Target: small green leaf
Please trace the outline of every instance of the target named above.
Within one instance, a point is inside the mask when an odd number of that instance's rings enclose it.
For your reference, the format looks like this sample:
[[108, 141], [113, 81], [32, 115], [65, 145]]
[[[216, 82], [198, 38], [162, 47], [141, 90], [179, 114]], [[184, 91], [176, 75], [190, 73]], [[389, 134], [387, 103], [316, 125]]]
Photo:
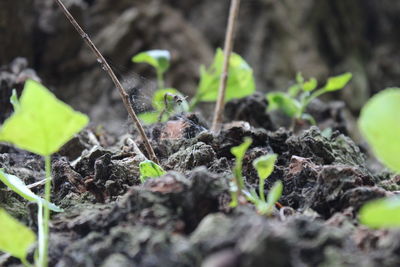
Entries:
[[152, 124], [158, 122], [159, 112], [145, 112], [143, 113], [138, 114], [139, 119], [146, 124]]
[[89, 120], [87, 116], [75, 111], [69, 106], [59, 100], [42, 85], [32, 80], [28, 80], [25, 84], [24, 90], [20, 99], [20, 107], [18, 111], [13, 113], [13, 115], [4, 122], [3, 126], [0, 130], [0, 140], [11, 143], [18, 147], [43, 156], [47, 156], [56, 152], [79, 131], [86, 126]]
[[152, 50], [144, 52], [138, 54], [132, 58], [132, 61], [136, 63], [147, 63], [154, 67], [155, 69], [161, 73], [165, 73], [164, 72], [169, 69], [171, 56], [169, 51], [165, 50]]
[[[225, 100], [226, 102], [237, 98], [241, 98], [253, 94], [255, 90], [255, 83], [252, 69], [242, 57], [236, 53], [232, 53], [230, 57], [229, 66], [229, 72], [226, 91]], [[203, 66], [200, 67], [200, 82], [195, 97], [198, 102], [213, 102], [217, 100], [220, 80], [223, 66], [224, 54], [221, 49], [217, 49], [213, 64], [208, 70]]]
[[17, 93], [15, 89], [13, 89], [12, 92], [12, 94], [10, 98], [10, 102], [13, 106], [14, 110], [14, 112], [17, 112], [19, 110], [20, 106], [20, 104], [18, 98]]
[[0, 169], [0, 179], [5, 185], [11, 189], [16, 193], [25, 199], [29, 201], [37, 203], [39, 202], [46, 206], [51, 210], [55, 211], [56, 212], [62, 212], [63, 210], [54, 204], [48, 202], [44, 199], [34, 194], [25, 184], [22, 180], [17, 177], [13, 175], [7, 174], [3, 172], [3, 169]]
[[385, 198], [371, 201], [365, 204], [360, 210], [359, 214], [359, 218], [361, 223], [368, 226], [372, 228], [381, 228], [396, 227], [400, 227], [400, 198], [396, 196], [397, 197]]
[[147, 161], [144, 161], [139, 164], [140, 174], [140, 179], [143, 184], [147, 179], [152, 178], [158, 177], [163, 175], [167, 173], [162, 169], [163, 168], [150, 160], [145, 160]]
[[280, 198], [282, 194], [283, 189], [283, 185], [281, 181], [279, 180], [277, 181], [276, 181], [270, 190], [267, 197], [267, 203], [271, 206], [275, 205], [275, 204]]
[[264, 180], [270, 176], [274, 169], [274, 165], [277, 158], [277, 154], [270, 154], [259, 157], [253, 161], [253, 165], [254, 167], [257, 171], [258, 175], [261, 180]]
[[306, 83], [305, 81], [303, 84], [303, 90], [307, 92], [313, 91], [318, 85], [318, 83], [316, 79], [314, 78], [309, 79]]
[[273, 92], [267, 94], [268, 107], [268, 111], [279, 109], [280, 110], [290, 117], [296, 117], [300, 116], [301, 110], [301, 106], [299, 102], [295, 99], [284, 93], [280, 92]]
[[231, 152], [236, 158], [236, 162], [242, 162], [245, 154], [248, 149], [252, 143], [252, 139], [248, 137], [245, 137], [244, 140], [244, 142], [238, 146], [234, 147], [231, 148]]
[[36, 237], [32, 230], [27, 227], [19, 222], [8, 214], [2, 209], [0, 209], [0, 250], [10, 254], [15, 257], [25, 261], [28, 250], [31, 246], [35, 243]]
[[371, 147], [374, 153], [384, 164], [395, 172], [400, 173], [400, 159], [399, 155], [400, 151], [400, 116], [400, 88], [389, 88], [373, 96], [362, 109], [358, 122], [359, 127], [362, 134]]
[[347, 84], [352, 78], [352, 74], [348, 72], [343, 74], [342, 74], [328, 79], [326, 84], [323, 89], [328, 92], [329, 91], [334, 91], [339, 90], [345, 87]]

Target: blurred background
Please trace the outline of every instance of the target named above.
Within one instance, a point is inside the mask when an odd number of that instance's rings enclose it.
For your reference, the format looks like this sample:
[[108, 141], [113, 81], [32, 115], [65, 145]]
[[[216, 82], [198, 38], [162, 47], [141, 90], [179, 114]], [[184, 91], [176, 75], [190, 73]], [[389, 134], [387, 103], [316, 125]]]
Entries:
[[[329, 76], [348, 71], [353, 73], [354, 77], [350, 86], [332, 97], [344, 100], [355, 116], [362, 105], [371, 95], [384, 88], [400, 85], [400, 0], [242, 0], [234, 50], [245, 58], [253, 68], [257, 82], [257, 90], [263, 92], [286, 89], [292, 83], [297, 72], [301, 71], [306, 78], [313, 76], [322, 82]], [[133, 64], [130, 58], [139, 52], [151, 49], [166, 49], [172, 53], [172, 67], [165, 75], [167, 85], [178, 89], [190, 97], [194, 94], [197, 85], [200, 65], [210, 63], [216, 48], [223, 46], [230, 0], [117, 0], [64, 0], [65, 5], [69, 8], [129, 88], [151, 93], [156, 75], [151, 68], [143, 64]], [[76, 108], [90, 115], [92, 120], [110, 129], [118, 129], [127, 116], [118, 94], [109, 78], [100, 68], [91, 52], [69, 23], [53, 0], [0, 0], [0, 95], [3, 115], [9, 96], [4, 88], [18, 87], [8, 74], [24, 72], [23, 76], [36, 75], [60, 98]], [[22, 61], [14, 61], [18, 57], [27, 58], [27, 65]], [[24, 71], [27, 67], [33, 69], [36, 73]]]

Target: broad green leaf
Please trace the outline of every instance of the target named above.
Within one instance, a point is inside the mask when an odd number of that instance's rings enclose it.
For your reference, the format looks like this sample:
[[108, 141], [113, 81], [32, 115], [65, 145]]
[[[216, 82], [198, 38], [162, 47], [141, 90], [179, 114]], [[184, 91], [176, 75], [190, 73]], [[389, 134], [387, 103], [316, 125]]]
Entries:
[[22, 260], [25, 260], [29, 248], [35, 243], [36, 237], [32, 230], [27, 227], [19, 222], [2, 209], [0, 209], [0, 250], [7, 253], [11, 254], [13, 256]]
[[359, 215], [359, 219], [361, 223], [370, 227], [375, 228], [396, 227], [400, 227], [400, 197], [392, 197], [390, 198], [385, 198], [371, 201], [365, 204], [360, 210]]
[[326, 84], [323, 89], [325, 90], [323, 91], [334, 91], [339, 90], [345, 87], [352, 77], [352, 74], [348, 72], [343, 74], [342, 74], [328, 79]]
[[20, 107], [20, 104], [18, 98], [17, 93], [15, 89], [13, 89], [12, 92], [11, 99], [10, 97], [10, 102], [13, 106], [14, 110], [14, 112], [18, 111]]
[[132, 58], [132, 61], [136, 63], [147, 63], [154, 67], [158, 72], [164, 73], [164, 72], [169, 69], [171, 56], [169, 51], [165, 50], [152, 50], [144, 52], [138, 54]]
[[389, 88], [373, 96], [362, 109], [358, 122], [358, 124], [362, 134], [371, 147], [374, 153], [384, 164], [395, 172], [400, 173], [400, 115], [400, 88]]
[[244, 140], [244, 142], [238, 146], [234, 147], [231, 148], [231, 152], [236, 158], [236, 162], [242, 162], [243, 159], [246, 152], [252, 143], [252, 139], [248, 137], [247, 136]]
[[146, 124], [152, 124], [158, 122], [159, 112], [145, 112], [143, 113], [138, 114], [139, 119], [140, 119]]
[[139, 164], [140, 174], [140, 179], [143, 184], [147, 179], [152, 178], [158, 177], [163, 175], [167, 173], [162, 169], [163, 168], [150, 160], [145, 160], [147, 161], [144, 161]]
[[[225, 100], [226, 102], [236, 98], [241, 98], [253, 94], [255, 90], [255, 83], [252, 69], [251, 68], [242, 57], [235, 53], [232, 53], [230, 57], [229, 66], [229, 72], [226, 91]], [[198, 102], [212, 102], [217, 100], [220, 80], [223, 66], [224, 54], [221, 49], [217, 49], [213, 64], [207, 69], [203, 66], [200, 67], [200, 82], [195, 97], [198, 98]]]
[[[155, 110], [160, 111], [164, 109], [165, 107], [165, 100], [166, 100], [169, 108], [169, 110], [175, 106], [174, 99], [169, 95], [175, 95], [183, 98], [183, 95], [177, 90], [173, 88], [165, 88], [167, 89], [162, 89], [158, 90], [154, 93], [153, 98], [152, 104], [155, 109]], [[165, 98], [166, 93], [167, 95], [166, 99]]]
[[22, 180], [17, 177], [13, 175], [7, 174], [3, 172], [3, 169], [0, 169], [0, 180], [8, 187], [16, 193], [25, 199], [32, 202], [39, 203], [39, 202], [46, 206], [51, 210], [55, 211], [56, 212], [62, 212], [63, 210], [54, 204], [48, 202], [44, 199], [34, 194], [25, 184]]
[[277, 154], [270, 154], [259, 157], [253, 161], [253, 165], [254, 167], [257, 171], [258, 175], [261, 180], [264, 180], [270, 176], [274, 169], [274, 165], [277, 158]]
[[274, 184], [270, 190], [267, 197], [267, 203], [270, 205], [274, 205], [280, 198], [282, 194], [283, 189], [283, 185], [281, 181], [279, 179], [278, 181], [274, 183]]
[[18, 147], [43, 156], [47, 156], [56, 152], [88, 123], [89, 119], [86, 115], [75, 111], [69, 106], [59, 100], [42, 85], [32, 80], [28, 80], [25, 85], [20, 101], [20, 107], [18, 111], [13, 113], [13, 115], [5, 121], [0, 131], [0, 140], [11, 143]]
[[313, 91], [317, 87], [318, 83], [316, 79], [314, 78], [309, 79], [306, 83], [305, 81], [303, 84], [303, 90], [307, 92]]
[[299, 102], [297, 100], [282, 92], [273, 92], [266, 95], [268, 103], [268, 111], [279, 109], [280, 110], [290, 117], [296, 117], [300, 116], [301, 110], [301, 106]]

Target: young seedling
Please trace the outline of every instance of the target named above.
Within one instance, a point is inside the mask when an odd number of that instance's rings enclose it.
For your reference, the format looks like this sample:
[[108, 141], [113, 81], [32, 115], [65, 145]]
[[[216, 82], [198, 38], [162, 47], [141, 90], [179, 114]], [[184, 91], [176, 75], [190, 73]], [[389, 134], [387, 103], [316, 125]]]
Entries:
[[242, 191], [245, 187], [244, 179], [242, 173], [242, 169], [243, 159], [245, 155], [246, 152], [251, 145], [252, 143], [252, 139], [248, 137], [246, 137], [241, 145], [234, 147], [231, 148], [231, 152], [235, 157], [235, 163], [233, 171], [233, 175], [234, 175], [233, 179], [230, 183], [231, 201], [230, 206], [232, 207], [236, 207], [239, 203], [240, 198]]
[[[229, 67], [229, 76], [227, 81], [227, 85], [224, 98], [225, 101], [229, 101], [233, 99], [247, 97], [255, 92], [255, 83], [253, 71], [247, 62], [239, 55], [235, 53], [230, 54]], [[222, 50], [218, 48], [215, 55], [212, 65], [207, 69], [202, 65], [200, 68], [200, 81], [195, 95], [190, 102], [189, 110], [193, 110], [198, 103], [203, 102], [215, 102], [218, 98], [218, 93], [219, 83], [223, 71], [224, 55]]]
[[224, 47], [224, 58], [222, 72], [220, 80], [220, 84], [218, 93], [218, 97], [215, 110], [213, 121], [211, 129], [214, 133], [219, 132], [222, 121], [222, 117], [224, 109], [226, 89], [228, 79], [230, 56], [233, 50], [234, 34], [235, 26], [239, 11], [240, 4], [240, 0], [232, 0], [229, 14], [228, 25], [226, 32], [225, 42]]
[[[361, 111], [360, 117], [358, 123], [361, 132], [371, 147], [376, 157], [395, 173], [400, 173], [400, 161], [399, 157], [400, 149], [400, 120], [398, 114], [400, 114], [400, 88], [389, 88], [377, 94], [368, 101]], [[369, 202], [362, 207], [359, 213], [359, 218], [361, 223], [373, 228], [392, 227], [400, 227], [400, 197], [393, 197]]]
[[143, 184], [147, 179], [154, 178], [164, 175], [166, 173], [161, 166], [158, 165], [152, 161], [148, 160], [144, 161], [139, 164], [140, 172], [140, 179]]
[[162, 122], [167, 120], [169, 116], [189, 111], [188, 110], [188, 104], [185, 97], [181, 93], [175, 89], [171, 88], [157, 90], [153, 96], [152, 104], [154, 111], [146, 112], [142, 113], [138, 115], [141, 120], [145, 123], [149, 124], [157, 122]]
[[[45, 171], [46, 175], [45, 192], [45, 202], [40, 201], [36, 203], [40, 204], [39, 213], [43, 212], [43, 224], [39, 224], [39, 229], [43, 229], [43, 233], [39, 233], [39, 266], [43, 267], [47, 266], [48, 239], [49, 235], [50, 206], [42, 203], [50, 204], [51, 184], [51, 155], [56, 152], [77, 133], [86, 126], [89, 120], [87, 116], [75, 111], [70, 107], [59, 100], [42, 85], [32, 80], [27, 80], [20, 100], [19, 107], [4, 123], [0, 131], [0, 141], [8, 142], [20, 148], [43, 156], [45, 160]], [[27, 194], [27, 191], [22, 191], [22, 193]], [[18, 182], [12, 185], [18, 184]]]
[[72, 15], [64, 5], [61, 0], [55, 0], [69, 21], [80, 35], [86, 43], [91, 50], [95, 55], [103, 70], [105, 70], [112, 80], [118, 90], [121, 97], [124, 105], [129, 114], [133, 121], [142, 139], [150, 159], [157, 163], [159, 163], [157, 156], [156, 156], [148, 138], [140, 121], [131, 105], [129, 96], [126, 92], [121, 83], [116, 76], [114, 72], [108, 63], [92, 41], [87, 33], [83, 30], [75, 19]]
[[317, 81], [314, 77], [306, 81], [299, 72], [296, 79], [296, 84], [290, 87], [287, 93], [281, 92], [273, 92], [266, 95], [268, 102], [268, 111], [279, 109], [280, 110], [293, 119], [293, 127], [300, 120], [306, 120], [315, 125], [316, 123], [313, 117], [309, 114], [305, 113], [307, 107], [312, 100], [326, 93], [343, 89], [352, 78], [352, 73], [345, 73], [328, 79], [326, 83], [322, 88], [316, 89], [318, 85]]
[[32, 230], [27, 227], [19, 222], [2, 209], [0, 209], [0, 232], [1, 230], [0, 239], [0, 250], [13, 256], [17, 258], [22, 262], [24, 266], [33, 266], [28, 263], [26, 258], [29, 248], [33, 246], [36, 240], [36, 237]]
[[155, 68], [157, 76], [158, 88], [158, 90], [164, 89], [164, 78], [163, 76], [170, 66], [170, 62], [171, 56], [169, 51], [165, 50], [152, 50], [144, 52], [143, 52], [136, 55], [132, 58], [132, 61], [136, 63], [145, 63], [149, 64]]
[[270, 215], [272, 212], [276, 202], [278, 201], [282, 193], [283, 186], [281, 181], [277, 181], [272, 187], [266, 200], [264, 190], [265, 180], [270, 176], [274, 169], [274, 165], [277, 158], [277, 154], [270, 154], [268, 155], [262, 156], [253, 161], [253, 165], [256, 170], [259, 177], [259, 192], [258, 196], [254, 189], [249, 192], [246, 191], [245, 194], [248, 200], [254, 204], [259, 214], [264, 215]]

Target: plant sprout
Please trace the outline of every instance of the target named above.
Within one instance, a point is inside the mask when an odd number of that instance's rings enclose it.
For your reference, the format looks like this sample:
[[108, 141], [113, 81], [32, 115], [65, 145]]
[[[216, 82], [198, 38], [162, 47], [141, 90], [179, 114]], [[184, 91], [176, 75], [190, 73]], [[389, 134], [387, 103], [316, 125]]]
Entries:
[[275, 92], [267, 93], [266, 97], [268, 101], [268, 111], [279, 109], [294, 120], [294, 122], [298, 120], [306, 120], [315, 125], [316, 123], [313, 117], [309, 114], [305, 113], [307, 107], [312, 100], [326, 93], [343, 89], [352, 78], [352, 73], [346, 73], [333, 77], [329, 78], [324, 86], [318, 89], [316, 89], [318, 85], [317, 80], [313, 77], [306, 82], [300, 72], [296, 77], [296, 84], [290, 87], [287, 93], [281, 92]]
[[264, 190], [264, 188], [265, 180], [270, 176], [274, 169], [274, 165], [277, 158], [277, 154], [271, 154], [263, 156], [262, 156], [258, 158], [253, 161], [253, 165], [257, 172], [259, 179], [259, 193], [261, 200], [265, 201]]
[[132, 58], [132, 61], [136, 63], [145, 63], [149, 64], [155, 68], [157, 76], [158, 88], [158, 90], [164, 89], [164, 78], [163, 76], [170, 66], [170, 62], [171, 56], [169, 51], [165, 50], [152, 50], [144, 52], [143, 52], [136, 55]]
[[[255, 84], [253, 71], [246, 61], [239, 55], [235, 53], [230, 54], [229, 67], [229, 78], [228, 76], [226, 91], [224, 99], [225, 102], [238, 98], [242, 98], [250, 95], [255, 92]], [[193, 110], [196, 105], [201, 102], [217, 102], [219, 83], [223, 69], [224, 56], [223, 51], [219, 48], [216, 52], [212, 65], [207, 70], [203, 64], [200, 68], [200, 81], [195, 95], [190, 102], [190, 110]]]
[[265, 180], [270, 176], [274, 169], [274, 165], [277, 158], [277, 154], [273, 154], [262, 156], [253, 161], [253, 165], [256, 169], [259, 177], [259, 193], [258, 195], [254, 189], [248, 190], [245, 185], [242, 170], [243, 159], [246, 152], [252, 143], [252, 139], [247, 137], [246, 136], [243, 143], [238, 146], [232, 148], [231, 152], [236, 158], [233, 171], [234, 177], [230, 184], [231, 200], [230, 207], [236, 207], [239, 203], [239, 199], [242, 193], [246, 198], [247, 200], [254, 204], [258, 213], [262, 215], [269, 215], [271, 214], [276, 203], [282, 195], [283, 185], [281, 181], [277, 181], [270, 190], [266, 199], [265, 197], [264, 188]]
[[[4, 123], [0, 131], [0, 141], [7, 142], [12, 144], [20, 148], [40, 155], [44, 157], [46, 178], [45, 189], [45, 203], [50, 203], [51, 185], [51, 155], [56, 152], [77, 133], [86, 126], [89, 120], [87, 116], [75, 111], [70, 107], [56, 98], [47, 88], [32, 80], [27, 80], [22, 95], [19, 102], [19, 106], [10, 117]], [[42, 205], [43, 202], [36, 202], [44, 208], [39, 208], [39, 213], [43, 213], [43, 224], [39, 224], [39, 228], [44, 230], [39, 232], [39, 250], [39, 261], [38, 265], [43, 267], [47, 266], [48, 258], [49, 223], [50, 217], [50, 212], [49, 205]]]
[[277, 181], [272, 187], [269, 192], [266, 200], [265, 196], [264, 189], [265, 180], [270, 176], [274, 169], [274, 165], [277, 158], [277, 154], [269, 154], [258, 158], [253, 161], [253, 165], [256, 170], [259, 177], [259, 191], [258, 196], [254, 189], [249, 192], [245, 190], [245, 194], [248, 200], [254, 204], [259, 214], [264, 215], [269, 215], [271, 214], [276, 203], [282, 195], [283, 185], [281, 181]]
[[235, 207], [238, 205], [240, 196], [242, 191], [245, 187], [244, 180], [242, 173], [242, 169], [243, 159], [245, 155], [246, 152], [252, 143], [252, 139], [248, 137], [246, 137], [243, 143], [238, 146], [234, 147], [231, 148], [231, 152], [235, 157], [236, 158], [234, 167], [233, 172], [234, 177], [233, 182], [232, 180], [230, 184], [231, 200], [232, 198], [230, 205], [231, 207]]

